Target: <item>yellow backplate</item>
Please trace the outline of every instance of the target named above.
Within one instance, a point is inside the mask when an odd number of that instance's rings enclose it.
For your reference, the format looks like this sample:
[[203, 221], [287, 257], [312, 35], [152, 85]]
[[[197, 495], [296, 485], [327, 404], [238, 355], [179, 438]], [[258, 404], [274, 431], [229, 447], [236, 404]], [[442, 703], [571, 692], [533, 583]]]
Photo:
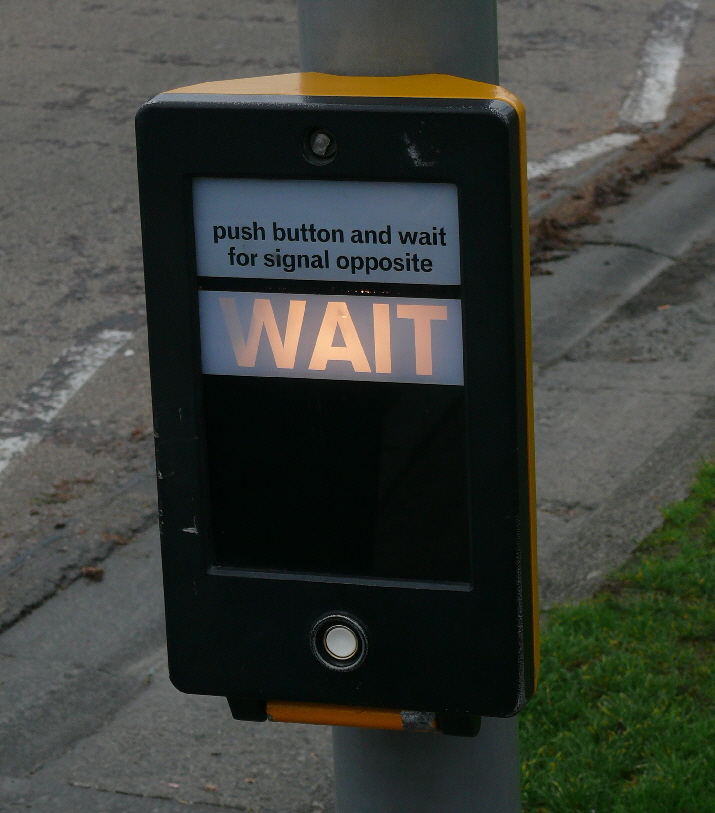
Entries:
[[524, 107], [518, 98], [502, 87], [449, 75], [437, 74], [379, 77], [342, 76], [310, 72], [255, 77], [208, 82], [173, 90], [168, 93], [235, 95], [282, 95], [362, 97], [429, 98], [483, 99], [501, 100], [513, 106], [521, 118], [524, 113]]
[[[405, 717], [411, 713], [404, 713], [398, 710], [355, 707], [349, 706], [280, 701], [269, 701], [266, 706], [269, 720], [276, 722], [298, 723], [394, 730], [415, 729]], [[436, 723], [434, 717], [428, 727], [436, 731]], [[429, 730], [426, 725], [423, 730]]]
[[[436, 98], [498, 100], [511, 105], [517, 113], [520, 123], [520, 159], [522, 206], [522, 224], [525, 334], [527, 363], [526, 376], [528, 444], [531, 515], [530, 519], [532, 547], [531, 552], [533, 631], [535, 682], [538, 678], [539, 664], [539, 617], [536, 536], [534, 439], [533, 434], [533, 394], [531, 355], [531, 326], [528, 200], [526, 165], [526, 134], [525, 109], [519, 98], [502, 87], [444, 74], [429, 74], [380, 77], [344, 76], [310, 72], [303, 72], [208, 82], [176, 89], [166, 92], [180, 94], [243, 95], [329, 97]], [[332, 709], [342, 708], [359, 716], [374, 712], [378, 715], [400, 715], [399, 711], [351, 709], [347, 707], [325, 706]], [[329, 722], [336, 725], [362, 725], [366, 727], [402, 728], [402, 725], [375, 725], [353, 722], [349, 723]], [[318, 710], [323, 707], [310, 705], [309, 708]], [[301, 704], [287, 704], [293, 709]]]

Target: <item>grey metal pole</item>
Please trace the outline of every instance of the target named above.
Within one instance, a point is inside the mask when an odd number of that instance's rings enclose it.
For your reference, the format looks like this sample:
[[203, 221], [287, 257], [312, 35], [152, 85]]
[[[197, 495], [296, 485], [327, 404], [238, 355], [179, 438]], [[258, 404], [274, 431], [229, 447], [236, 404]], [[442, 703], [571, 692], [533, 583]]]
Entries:
[[[334, 727], [333, 738], [337, 813], [519, 813], [520, 799], [517, 719], [484, 718], [479, 736], [473, 739], [424, 733], [383, 731]], [[442, 73], [498, 84], [498, 61], [496, 0], [298, 0], [302, 70], [346, 75], [385, 76]]]
[[484, 718], [479, 735], [474, 739], [425, 733], [385, 731], [333, 727], [333, 742], [337, 812], [342, 813], [514, 813], [520, 809], [518, 734], [516, 717], [507, 720]]
[[380, 76], [441, 73], [498, 84], [497, 18], [496, 0], [298, 0], [302, 70], [347, 75]]

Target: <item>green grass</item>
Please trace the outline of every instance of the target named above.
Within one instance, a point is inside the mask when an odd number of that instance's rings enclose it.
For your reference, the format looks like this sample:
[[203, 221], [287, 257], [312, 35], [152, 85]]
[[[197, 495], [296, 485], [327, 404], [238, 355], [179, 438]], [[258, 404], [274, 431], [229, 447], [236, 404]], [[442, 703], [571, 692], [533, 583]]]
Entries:
[[703, 466], [688, 498], [664, 510], [665, 524], [641, 544], [633, 561], [615, 573], [598, 595], [577, 605], [559, 607], [550, 611], [542, 644], [541, 682], [535, 697], [520, 717], [523, 811], [531, 813], [715, 813], [715, 462]]

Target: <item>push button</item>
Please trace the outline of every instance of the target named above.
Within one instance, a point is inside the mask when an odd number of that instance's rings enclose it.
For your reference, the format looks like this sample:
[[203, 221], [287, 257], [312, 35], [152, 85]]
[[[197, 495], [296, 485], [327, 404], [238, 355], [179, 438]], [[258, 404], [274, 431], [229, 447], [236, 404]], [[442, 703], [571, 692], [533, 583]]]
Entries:
[[311, 646], [314, 654], [321, 663], [330, 669], [340, 671], [349, 671], [358, 667], [365, 658], [367, 651], [367, 638], [361, 625], [354, 618], [341, 614], [335, 613], [321, 617], [314, 625], [311, 632]]
[[357, 651], [359, 644], [358, 636], [346, 626], [340, 625], [329, 628], [324, 637], [324, 644], [328, 653], [339, 660], [347, 660], [354, 656]]

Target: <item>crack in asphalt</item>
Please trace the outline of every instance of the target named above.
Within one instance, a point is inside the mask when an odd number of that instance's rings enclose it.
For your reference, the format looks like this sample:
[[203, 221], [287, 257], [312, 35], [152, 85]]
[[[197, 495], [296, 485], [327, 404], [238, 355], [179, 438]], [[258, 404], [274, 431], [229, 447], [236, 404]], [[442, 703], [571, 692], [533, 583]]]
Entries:
[[715, 269], [715, 263], [710, 263], [699, 261], [691, 261], [685, 258], [692, 248], [690, 246], [685, 253], [679, 256], [666, 253], [650, 247], [628, 241], [592, 240], [584, 240], [580, 242], [580, 246], [599, 246], [634, 249], [642, 251], [655, 256], [661, 257], [686, 266], [696, 268], [711, 269]]
[[627, 241], [597, 240], [584, 240], [580, 241], [580, 246], [599, 246], [634, 249], [638, 250], [676, 262], [682, 262], [681, 257], [669, 254], [640, 244]]

